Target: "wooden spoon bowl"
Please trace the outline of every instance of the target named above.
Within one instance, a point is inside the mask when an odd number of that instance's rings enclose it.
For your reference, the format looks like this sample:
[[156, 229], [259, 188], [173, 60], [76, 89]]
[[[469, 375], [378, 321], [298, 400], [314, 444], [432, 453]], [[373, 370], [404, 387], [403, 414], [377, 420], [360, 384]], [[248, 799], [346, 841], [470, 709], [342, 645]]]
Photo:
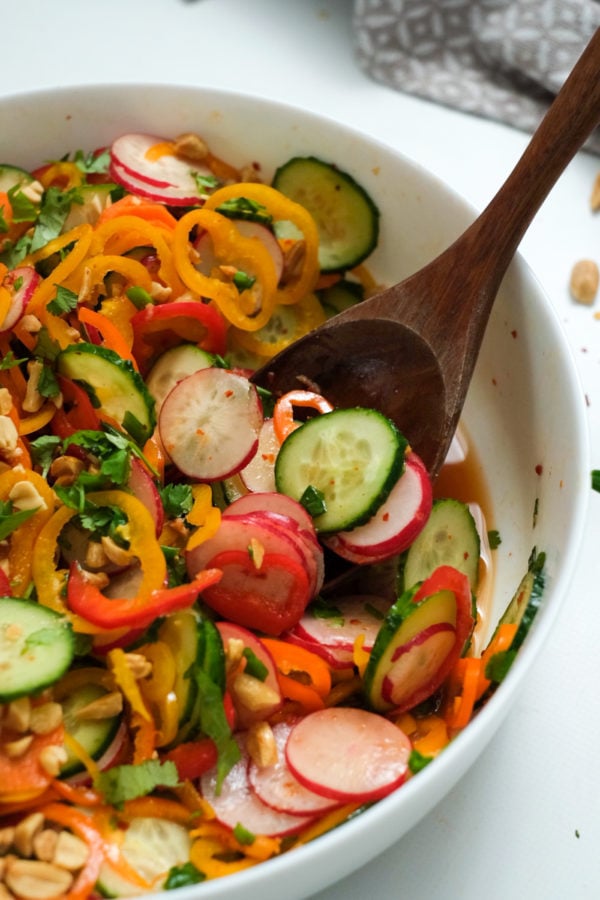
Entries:
[[322, 392], [335, 407], [364, 406], [377, 408], [395, 422], [435, 477], [444, 462], [461, 413], [491, 311], [502, 280], [524, 234], [555, 182], [600, 121], [600, 28], [595, 33], [507, 180], [480, 216], [450, 247], [425, 267], [398, 284], [342, 312], [274, 357], [253, 376], [253, 380], [278, 395], [301, 386]]

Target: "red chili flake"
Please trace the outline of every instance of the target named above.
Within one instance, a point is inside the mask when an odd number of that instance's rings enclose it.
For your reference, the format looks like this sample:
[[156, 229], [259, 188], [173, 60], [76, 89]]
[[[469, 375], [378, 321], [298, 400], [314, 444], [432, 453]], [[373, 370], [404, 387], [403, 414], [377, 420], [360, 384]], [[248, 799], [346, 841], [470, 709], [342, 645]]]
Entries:
[[495, 377], [490, 380], [492, 380], [492, 384], [495, 386], [497, 385], [497, 381]]
[[390, 516], [389, 512], [385, 512], [382, 517], [383, 521], [389, 521]]
[[517, 330], [512, 330], [511, 332], [511, 336], [515, 339], [517, 338], [518, 334]]
[[230, 389], [225, 392], [225, 397], [229, 397], [233, 396], [234, 391]]
[[541, 464], [537, 464], [535, 467], [535, 471], [538, 476], [542, 474], [543, 472], [543, 467]]

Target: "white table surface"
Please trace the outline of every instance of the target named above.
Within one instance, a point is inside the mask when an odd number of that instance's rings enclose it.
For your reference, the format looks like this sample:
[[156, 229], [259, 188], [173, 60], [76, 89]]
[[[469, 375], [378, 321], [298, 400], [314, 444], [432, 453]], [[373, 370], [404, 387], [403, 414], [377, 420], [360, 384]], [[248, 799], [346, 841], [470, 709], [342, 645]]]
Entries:
[[[41, 87], [82, 83], [158, 81], [237, 89], [299, 105], [354, 126], [395, 147], [445, 180], [479, 209], [493, 196], [524, 148], [528, 137], [516, 130], [402, 95], [370, 80], [356, 65], [352, 47], [350, 0], [104, 0], [17, 0], [4, 10], [0, 94]], [[574, 582], [558, 622], [518, 702], [481, 759], [439, 805], [416, 828], [371, 864], [318, 895], [319, 900], [410, 898], [414, 900], [567, 900], [600, 898], [600, 699], [600, 595], [600, 494], [591, 497], [587, 536]], [[570, 301], [568, 283], [572, 263], [584, 256], [600, 261], [600, 218], [589, 211], [589, 196], [600, 158], [581, 152], [561, 179], [522, 242], [521, 251], [543, 285], [564, 326], [588, 401], [593, 466], [600, 469], [600, 320], [594, 319], [594, 309]]]

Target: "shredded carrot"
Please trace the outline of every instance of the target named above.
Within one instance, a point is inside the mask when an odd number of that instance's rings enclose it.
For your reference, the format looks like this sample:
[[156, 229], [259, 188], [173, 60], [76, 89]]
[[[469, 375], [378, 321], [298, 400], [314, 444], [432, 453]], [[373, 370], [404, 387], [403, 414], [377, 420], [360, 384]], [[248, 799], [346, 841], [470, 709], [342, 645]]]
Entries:
[[120, 216], [131, 215], [144, 219], [155, 225], [161, 225], [170, 228], [175, 228], [176, 220], [163, 204], [158, 203], [148, 200], [142, 200], [135, 196], [128, 194], [105, 208], [100, 215], [96, 224], [101, 225]]
[[518, 627], [516, 623], [502, 623], [496, 630], [488, 646], [482, 655], [482, 663], [479, 682], [477, 688], [477, 700], [481, 697], [490, 685], [491, 681], [486, 677], [485, 673], [488, 663], [495, 654], [502, 652], [508, 649], [512, 643]]
[[145, 796], [125, 801], [119, 816], [128, 821], [140, 817], [161, 818], [184, 824], [189, 824], [191, 815], [190, 810], [182, 803], [167, 798], [152, 796]]

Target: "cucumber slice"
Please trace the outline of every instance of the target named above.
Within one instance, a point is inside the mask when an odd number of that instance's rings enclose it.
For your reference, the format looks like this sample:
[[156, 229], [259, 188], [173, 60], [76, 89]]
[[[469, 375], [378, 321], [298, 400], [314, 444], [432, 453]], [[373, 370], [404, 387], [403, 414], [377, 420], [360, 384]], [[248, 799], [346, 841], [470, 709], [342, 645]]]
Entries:
[[[151, 891], [158, 891], [163, 887], [171, 868], [185, 864], [189, 861], [189, 855], [192, 841], [186, 828], [175, 822], [155, 817], [140, 817], [132, 819], [124, 834], [124, 838], [119, 838], [120, 851], [127, 862], [139, 876], [149, 883]], [[149, 892], [137, 882], [127, 880], [107, 862], [102, 865], [95, 888], [105, 897], [128, 897]]]
[[0, 191], [7, 192], [16, 187], [24, 187], [31, 183], [35, 180], [32, 175], [24, 169], [8, 164], [0, 164]]
[[73, 659], [75, 643], [71, 627], [67, 620], [54, 611], [33, 601], [7, 597], [1, 600], [0, 607], [0, 702], [6, 702], [38, 692], [55, 683], [69, 667]]
[[425, 579], [440, 565], [450, 565], [468, 576], [472, 591], [476, 591], [479, 575], [480, 539], [473, 516], [466, 504], [454, 499], [443, 499], [435, 500], [428, 521], [407, 552], [404, 568], [404, 586], [408, 588]]
[[150, 371], [146, 379], [146, 385], [156, 404], [156, 409], [159, 410], [166, 396], [175, 385], [185, 377], [201, 369], [211, 367], [214, 363], [214, 357], [193, 343], [186, 343], [169, 349], [160, 355]]
[[[92, 759], [97, 760], [103, 755], [115, 737], [122, 719], [119, 715], [101, 719], [88, 719], [78, 718], [78, 713], [82, 708], [99, 699], [108, 692], [99, 684], [90, 683], [74, 691], [71, 695], [61, 702], [63, 713], [63, 720], [66, 731], [77, 742], [79, 746], [83, 747]], [[66, 747], [67, 759], [61, 768], [61, 777], [67, 777], [84, 770], [84, 766], [80, 759]]]
[[347, 280], [343, 280], [328, 288], [319, 291], [318, 295], [324, 311], [328, 318], [356, 304], [364, 299], [364, 289], [361, 284]]
[[156, 423], [155, 403], [142, 378], [134, 368], [129, 360], [124, 360], [115, 352], [107, 348], [84, 342], [66, 346], [57, 357], [56, 364], [59, 373], [82, 385], [90, 397], [94, 406], [101, 409], [119, 423], [141, 447], [152, 434]]
[[415, 603], [413, 599], [418, 587], [404, 593], [389, 611], [376, 639], [363, 676], [363, 687], [370, 704], [376, 711], [385, 712], [391, 709], [405, 710], [411, 708], [436, 690], [447, 667], [447, 660], [456, 648], [457, 603], [454, 593], [449, 590], [442, 590]]
[[323, 495], [326, 511], [314, 518], [315, 529], [323, 533], [345, 530], [366, 522], [386, 499], [403, 470], [406, 441], [391, 421], [375, 410], [356, 407], [348, 409], [339, 409], [310, 419], [291, 433], [282, 445], [275, 462], [275, 480], [278, 491], [300, 501], [307, 488], [315, 488]]
[[349, 174], [326, 162], [311, 156], [293, 158], [276, 170], [272, 186], [307, 209], [315, 220], [320, 235], [319, 261], [322, 272], [342, 271], [356, 266], [372, 252], [377, 244], [379, 232], [379, 210], [369, 195]]
[[196, 690], [194, 679], [191, 677], [192, 667], [196, 660], [199, 649], [199, 616], [191, 610], [184, 610], [168, 616], [161, 625], [158, 634], [158, 638], [169, 646], [175, 660], [176, 672], [174, 691], [177, 697], [179, 710], [179, 726], [183, 727], [189, 719], [194, 706]]
[[81, 224], [95, 224], [101, 213], [109, 203], [112, 191], [117, 187], [113, 184], [98, 184], [82, 185], [78, 187], [77, 192], [82, 202], [73, 202], [62, 228], [62, 234]]

